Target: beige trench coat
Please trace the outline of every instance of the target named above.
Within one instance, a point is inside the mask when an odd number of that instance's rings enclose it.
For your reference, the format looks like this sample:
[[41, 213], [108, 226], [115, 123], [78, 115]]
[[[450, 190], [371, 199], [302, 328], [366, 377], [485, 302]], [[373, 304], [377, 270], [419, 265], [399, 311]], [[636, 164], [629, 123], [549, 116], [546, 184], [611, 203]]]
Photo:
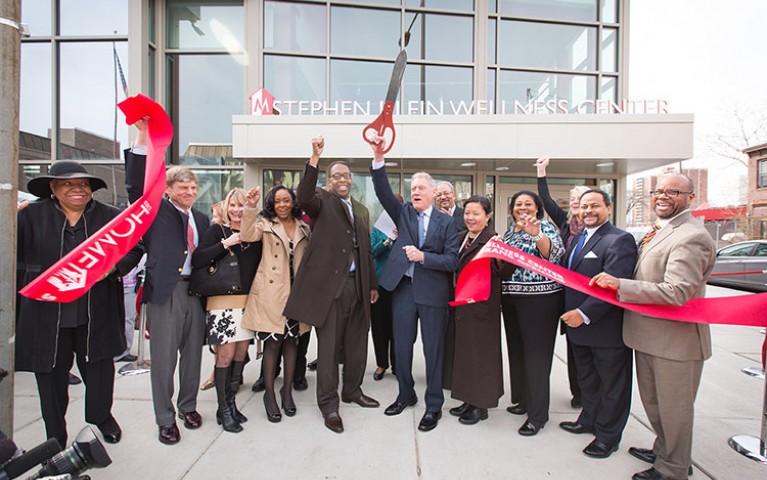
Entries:
[[[259, 332], [284, 333], [286, 319], [282, 314], [291, 289], [289, 265], [289, 238], [281, 222], [277, 219], [269, 220], [258, 214], [258, 210], [246, 208], [243, 213], [240, 236], [241, 240], [247, 242], [262, 241], [262, 257], [249, 293], [242, 322], [243, 327]], [[297, 271], [309, 241], [310, 227], [303, 221], [297, 218], [298, 227], [295, 232], [293, 271]], [[301, 334], [309, 331], [311, 327], [301, 322], [300, 329]]]

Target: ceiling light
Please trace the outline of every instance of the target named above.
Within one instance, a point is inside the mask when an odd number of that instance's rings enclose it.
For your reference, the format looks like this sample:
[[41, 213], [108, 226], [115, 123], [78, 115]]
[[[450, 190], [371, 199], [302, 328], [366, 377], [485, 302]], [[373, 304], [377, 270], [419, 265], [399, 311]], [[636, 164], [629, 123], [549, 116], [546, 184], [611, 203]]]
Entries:
[[596, 167], [609, 167], [614, 165], [614, 162], [604, 162], [602, 163], [598, 163], [597, 162]]
[[509, 167], [507, 166], [499, 166], [501, 167], [496, 167], [495, 171], [508, 171], [509, 169]]
[[396, 167], [400, 165], [396, 162], [390, 161], [387, 162], [386, 161], [384, 165], [388, 167]]
[[461, 167], [472, 167], [476, 166], [476, 162], [465, 162], [460, 164]]

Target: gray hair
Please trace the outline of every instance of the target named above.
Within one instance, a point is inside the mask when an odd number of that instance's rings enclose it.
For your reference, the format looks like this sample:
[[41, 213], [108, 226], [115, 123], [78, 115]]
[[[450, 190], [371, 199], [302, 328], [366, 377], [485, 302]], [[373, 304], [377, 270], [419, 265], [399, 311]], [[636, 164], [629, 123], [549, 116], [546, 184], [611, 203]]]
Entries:
[[447, 181], [438, 181], [434, 188], [438, 188], [443, 185], [449, 187], [450, 192], [453, 193], [455, 192], [453, 185], [449, 182]]
[[417, 178], [421, 178], [427, 181], [429, 185], [433, 188], [435, 187], [435, 183], [431, 175], [426, 172], [421, 171], [423, 172], [418, 172], [413, 174], [411, 178], [411, 181], [413, 181], [417, 179]]

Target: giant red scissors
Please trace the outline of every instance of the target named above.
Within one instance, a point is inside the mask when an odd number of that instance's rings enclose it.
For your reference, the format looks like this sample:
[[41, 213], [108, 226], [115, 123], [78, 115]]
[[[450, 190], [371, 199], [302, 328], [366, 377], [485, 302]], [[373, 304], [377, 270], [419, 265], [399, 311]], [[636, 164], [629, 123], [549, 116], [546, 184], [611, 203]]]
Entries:
[[[406, 51], [402, 49], [396, 59], [389, 86], [384, 105], [382, 111], [377, 118], [363, 129], [362, 135], [364, 140], [370, 144], [375, 146], [379, 153], [384, 154], [388, 152], [393, 146], [396, 135], [393, 123], [393, 116], [394, 106], [400, 87], [407, 61]], [[386, 139], [386, 148], [382, 150], [380, 144], [375, 143], [372, 136], [375, 133]]]

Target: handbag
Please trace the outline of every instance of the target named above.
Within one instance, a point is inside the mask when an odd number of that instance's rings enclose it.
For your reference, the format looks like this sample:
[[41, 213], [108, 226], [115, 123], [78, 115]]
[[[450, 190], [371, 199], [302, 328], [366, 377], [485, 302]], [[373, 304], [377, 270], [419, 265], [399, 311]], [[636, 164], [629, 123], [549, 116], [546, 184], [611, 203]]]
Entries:
[[[189, 282], [189, 294], [200, 297], [205, 297], [221, 295], [237, 295], [242, 294], [242, 284], [237, 256], [230, 250], [226, 250], [224, 254], [214, 258], [208, 266], [196, 268], [192, 272]], [[228, 236], [226, 229], [220, 225], [225, 238]]]

